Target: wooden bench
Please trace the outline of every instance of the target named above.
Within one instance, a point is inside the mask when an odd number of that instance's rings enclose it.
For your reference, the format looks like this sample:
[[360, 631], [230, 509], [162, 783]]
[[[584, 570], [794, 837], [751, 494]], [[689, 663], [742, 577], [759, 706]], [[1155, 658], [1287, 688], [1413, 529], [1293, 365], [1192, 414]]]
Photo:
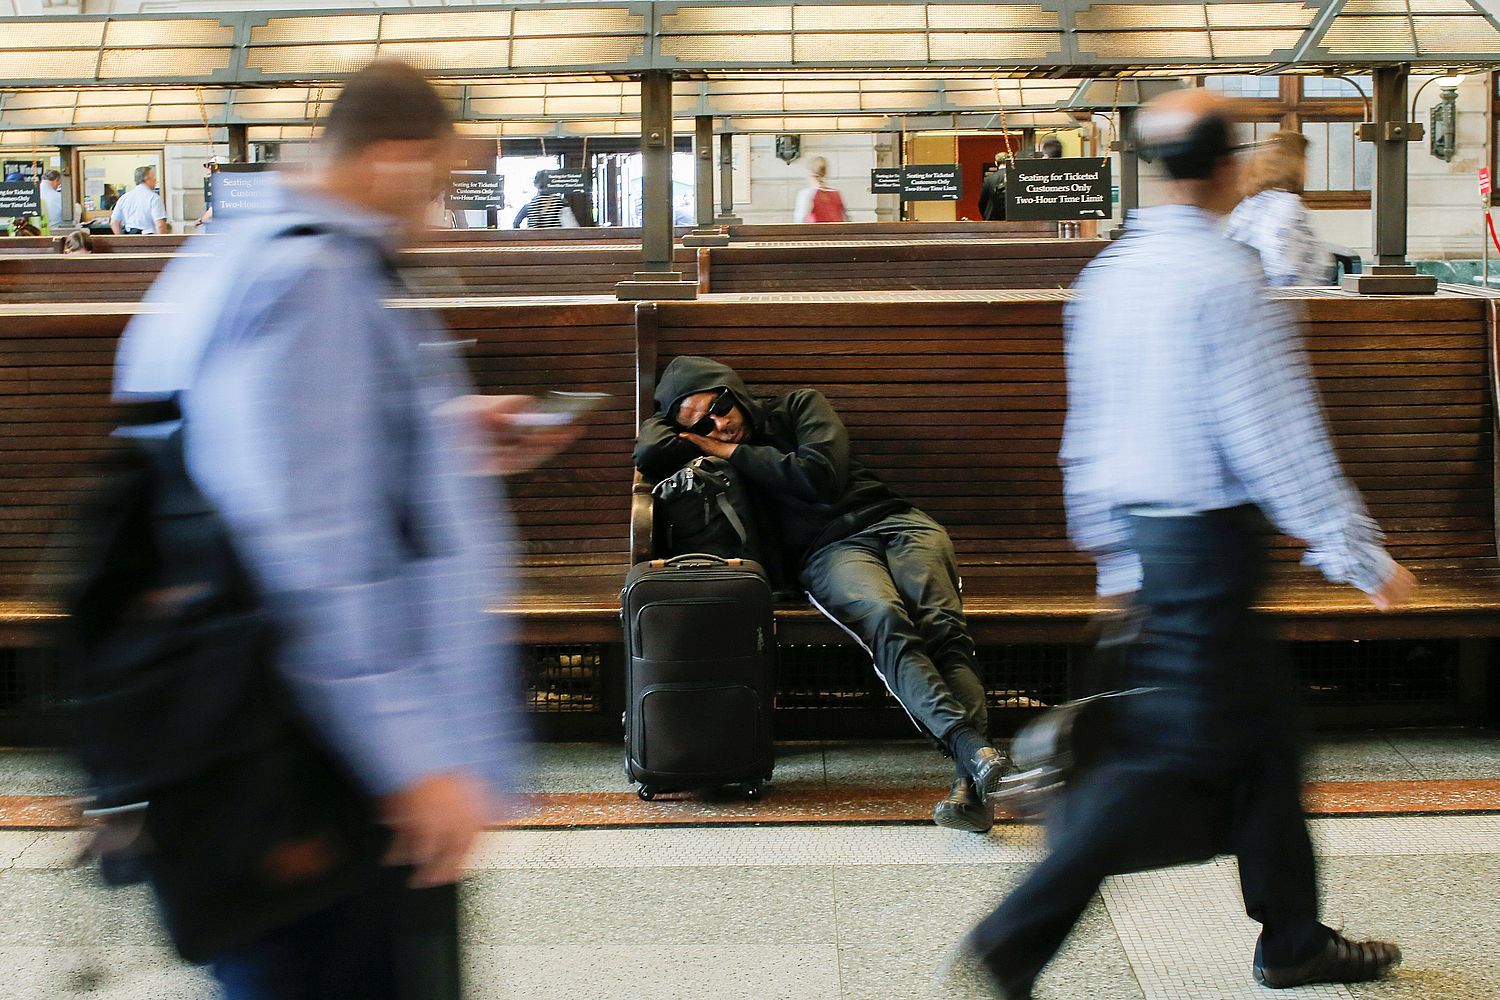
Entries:
[[[710, 355], [736, 368], [752, 388], [774, 396], [803, 385], [821, 389], [843, 415], [861, 460], [950, 529], [959, 555], [969, 618], [979, 642], [1080, 642], [1093, 612], [1092, 567], [1067, 541], [1057, 456], [1066, 399], [1060, 311], [1070, 291], [728, 295], [654, 306], [655, 344], [643, 346], [643, 356], [655, 356], [653, 375], [678, 354]], [[1353, 588], [1332, 586], [1296, 563], [1302, 547], [1285, 538], [1275, 544], [1276, 581], [1265, 603], [1288, 637], [1302, 639], [1500, 636], [1500, 569], [1496, 551], [1494, 409], [1489, 363], [1497, 300], [1445, 291], [1435, 298], [1362, 298], [1328, 290], [1287, 291], [1306, 312], [1310, 353], [1341, 458], [1387, 532], [1392, 553], [1414, 570], [1423, 587], [1412, 605], [1397, 614], [1379, 615]], [[779, 610], [782, 641], [836, 643], [845, 636], [801, 603]], [[651, 536], [649, 494], [637, 496], [635, 558], [641, 558]]]
[[1108, 245], [1108, 241], [1068, 239], [927, 238], [904, 241], [809, 240], [775, 243], [750, 243], [697, 249], [697, 271], [700, 293], [773, 293], [787, 291], [841, 291], [1042, 288], [1070, 286], [1086, 263]]
[[[1091, 240], [926, 239], [915, 241], [801, 241], [676, 250], [676, 263], [686, 280], [697, 280], [701, 290], [734, 292], [1043, 287], [1067, 286], [1106, 242]], [[405, 276], [414, 293], [425, 296], [606, 295], [640, 267], [639, 249], [625, 245], [559, 244], [542, 246], [422, 247], [402, 253]], [[0, 302], [138, 301], [174, 254], [168, 253], [112, 253], [71, 256], [43, 255], [0, 256]]]
[[[1057, 235], [1057, 223], [1046, 222], [869, 222], [813, 225], [784, 224], [740, 224], [727, 227], [731, 239], [746, 241], [897, 239], [972, 238], [1049, 238]], [[426, 229], [418, 240], [419, 245], [436, 247], [604, 244], [641, 245], [643, 231], [638, 227], [589, 227], [572, 229], [483, 230], [479, 229]], [[92, 235], [95, 252], [154, 253], [191, 248], [192, 242], [213, 235], [202, 231], [189, 234], [159, 234], [130, 236]], [[52, 236], [0, 238], [0, 254], [52, 254], [58, 252]], [[693, 231], [693, 227], [675, 227], [674, 236], [679, 239]]]
[[[508, 491], [521, 539], [520, 578], [515, 604], [500, 610], [516, 618], [524, 642], [608, 643], [618, 639], [618, 592], [628, 561], [629, 457], [636, 424], [636, 343], [633, 306], [608, 300], [565, 304], [518, 300], [502, 306], [434, 302], [464, 347], [478, 388], [486, 393], [538, 392], [557, 387], [612, 393], [613, 401], [593, 422], [590, 436], [546, 468], [509, 480]], [[105, 447], [110, 409], [108, 398], [117, 339], [137, 306], [105, 305], [86, 310], [38, 305], [0, 307], [0, 476], [6, 484], [7, 503], [0, 525], [0, 646], [24, 646], [46, 642], [35, 625], [55, 617], [34, 587], [53, 530], [67, 511], [89, 460]]]

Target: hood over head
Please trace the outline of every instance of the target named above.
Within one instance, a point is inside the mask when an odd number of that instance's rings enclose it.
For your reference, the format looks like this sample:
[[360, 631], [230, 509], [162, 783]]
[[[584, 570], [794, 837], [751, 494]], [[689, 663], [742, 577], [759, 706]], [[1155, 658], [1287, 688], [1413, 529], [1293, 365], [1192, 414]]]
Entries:
[[672, 421], [682, 400], [691, 395], [723, 388], [728, 389], [745, 415], [753, 432], [761, 429], [763, 424], [763, 405], [751, 395], [740, 376], [731, 368], [710, 358], [695, 356], [679, 356], [668, 364], [657, 384], [655, 399], [664, 417]]

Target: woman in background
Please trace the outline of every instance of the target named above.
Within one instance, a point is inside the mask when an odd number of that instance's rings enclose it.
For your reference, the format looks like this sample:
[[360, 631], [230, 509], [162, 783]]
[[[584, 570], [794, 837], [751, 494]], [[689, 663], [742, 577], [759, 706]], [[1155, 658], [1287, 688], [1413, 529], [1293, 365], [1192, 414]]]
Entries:
[[849, 221], [841, 196], [838, 191], [827, 184], [828, 162], [825, 157], [815, 157], [809, 164], [809, 186], [798, 193], [793, 220], [798, 223], [838, 223]]
[[1254, 151], [1246, 170], [1247, 198], [1238, 205], [1228, 220], [1228, 236], [1257, 250], [1270, 286], [1323, 285], [1329, 283], [1329, 255], [1312, 230], [1310, 214], [1301, 196], [1305, 185], [1307, 138], [1298, 132], [1277, 131]]

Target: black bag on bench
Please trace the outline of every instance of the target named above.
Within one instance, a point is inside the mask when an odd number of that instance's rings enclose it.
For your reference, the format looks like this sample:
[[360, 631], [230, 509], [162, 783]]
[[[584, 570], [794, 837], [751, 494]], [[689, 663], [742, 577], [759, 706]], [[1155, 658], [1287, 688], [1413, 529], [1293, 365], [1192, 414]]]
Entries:
[[780, 580], [780, 553], [773, 532], [737, 471], [724, 459], [707, 456], [696, 459], [654, 487], [657, 515], [664, 522], [663, 549], [666, 557], [703, 553], [726, 559], [741, 559], [759, 564], [773, 583]]

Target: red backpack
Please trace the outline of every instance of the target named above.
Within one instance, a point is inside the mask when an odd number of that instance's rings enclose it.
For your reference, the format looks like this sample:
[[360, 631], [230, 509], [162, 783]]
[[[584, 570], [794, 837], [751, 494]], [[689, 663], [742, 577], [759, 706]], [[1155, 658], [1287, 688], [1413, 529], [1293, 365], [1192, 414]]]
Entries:
[[809, 216], [810, 221], [814, 223], [842, 223], [848, 220], [840, 194], [836, 190], [820, 188], [815, 191]]

